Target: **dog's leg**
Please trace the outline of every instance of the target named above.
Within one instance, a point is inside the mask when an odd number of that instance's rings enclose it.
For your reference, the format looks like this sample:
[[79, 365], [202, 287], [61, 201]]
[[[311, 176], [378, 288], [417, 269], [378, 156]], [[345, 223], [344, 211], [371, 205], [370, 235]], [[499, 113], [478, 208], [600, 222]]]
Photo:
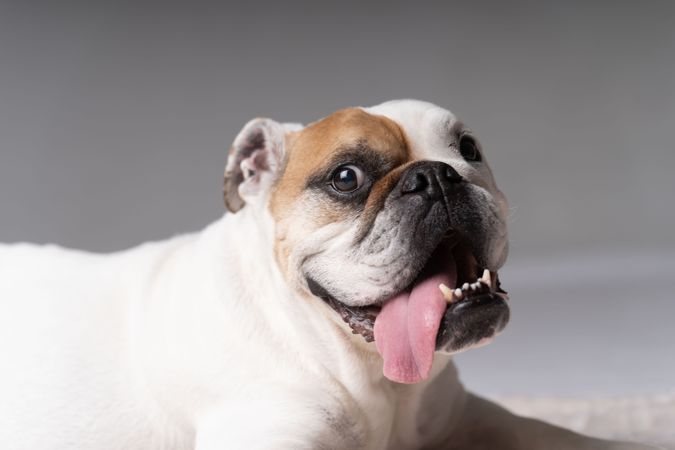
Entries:
[[655, 448], [646, 445], [608, 441], [584, 436], [562, 428], [537, 420], [517, 416], [496, 404], [469, 393], [464, 412], [452, 435], [439, 447], [448, 450], [472, 449], [479, 450], [591, 450], [646, 450]]
[[[198, 421], [196, 427], [195, 450], [265, 449], [323, 450], [364, 448], [364, 434], [358, 422], [335, 404], [331, 404], [330, 398], [320, 393], [311, 398], [303, 396], [291, 397], [278, 396], [271, 398], [231, 403], [203, 415]], [[317, 399], [329, 400], [326, 404], [316, 402]]]

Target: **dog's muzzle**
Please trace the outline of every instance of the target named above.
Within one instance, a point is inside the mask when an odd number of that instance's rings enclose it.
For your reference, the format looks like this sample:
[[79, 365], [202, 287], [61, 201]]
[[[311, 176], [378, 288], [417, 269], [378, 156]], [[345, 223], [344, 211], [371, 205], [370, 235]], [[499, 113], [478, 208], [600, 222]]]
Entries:
[[[397, 382], [412, 383], [428, 377], [435, 350], [453, 353], [486, 341], [504, 328], [510, 317], [505, 292], [500, 289], [495, 266], [490, 267], [494, 217], [484, 190], [463, 179], [453, 167], [441, 161], [417, 161], [407, 167], [389, 193], [371, 228], [358, 244], [366, 265], [370, 261], [392, 261], [382, 267], [379, 276], [390, 277], [391, 281], [379, 297], [364, 306], [348, 306], [309, 275], [306, 276], [309, 290], [323, 299], [340, 314], [356, 334], [361, 334], [368, 341], [374, 341], [384, 360], [384, 372], [387, 377]], [[381, 254], [383, 248], [398, 249], [393, 253]], [[352, 299], [359, 292], [351, 290]]]

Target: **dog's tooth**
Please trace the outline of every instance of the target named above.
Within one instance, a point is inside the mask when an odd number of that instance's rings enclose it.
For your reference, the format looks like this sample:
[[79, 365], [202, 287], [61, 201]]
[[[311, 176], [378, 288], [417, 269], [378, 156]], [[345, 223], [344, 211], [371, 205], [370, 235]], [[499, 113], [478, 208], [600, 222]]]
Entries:
[[456, 288], [454, 291], [454, 294], [457, 299], [462, 299], [463, 297], [463, 293], [461, 289], [460, 288]]
[[439, 283], [439, 288], [442, 293], [443, 296], [448, 303], [454, 303], [456, 300], [453, 290], [449, 288], [449, 287], [442, 283], [440, 285]]
[[487, 269], [485, 269], [481, 278], [482, 281], [486, 284], [491, 287], [492, 285], [492, 279], [490, 271]]
[[462, 286], [461, 290], [467, 290], [469, 287], [470, 286], [468, 282], [465, 282]]

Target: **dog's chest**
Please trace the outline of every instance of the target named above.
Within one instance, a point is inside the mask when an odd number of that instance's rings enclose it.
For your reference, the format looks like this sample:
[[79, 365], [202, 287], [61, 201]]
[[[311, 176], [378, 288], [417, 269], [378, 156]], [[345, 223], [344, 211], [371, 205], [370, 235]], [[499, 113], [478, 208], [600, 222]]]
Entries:
[[[335, 395], [335, 392], [326, 392], [322, 394], [325, 401], [320, 414], [321, 420], [326, 432], [319, 441], [323, 444], [328, 444], [327, 448], [377, 449], [379, 450], [417, 448], [420, 441], [420, 432], [424, 427], [419, 426], [421, 399], [418, 392], [412, 392], [386, 382], [377, 385], [351, 391], [349, 395]], [[331, 443], [341, 443], [333, 447]]]
[[[392, 439], [392, 434], [395, 430], [396, 417], [394, 411], [392, 399], [388, 397], [367, 396], [360, 401], [356, 399], [342, 400], [333, 405], [322, 408], [320, 419], [323, 430], [317, 440], [322, 448], [342, 448], [365, 449], [387, 449]], [[341, 404], [336, 409], [335, 404]]]

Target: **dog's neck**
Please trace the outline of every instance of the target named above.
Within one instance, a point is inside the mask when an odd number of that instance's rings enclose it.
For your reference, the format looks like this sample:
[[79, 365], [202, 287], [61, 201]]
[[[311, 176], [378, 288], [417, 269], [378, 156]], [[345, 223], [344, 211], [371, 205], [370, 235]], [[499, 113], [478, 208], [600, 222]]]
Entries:
[[[314, 374], [312, 378], [341, 386], [353, 398], [372, 402], [374, 388], [390, 399], [405, 391], [410, 398], [420, 396], [428, 383], [447, 383], [446, 390], [455, 390], [459, 396], [463, 391], [455, 375], [441, 381], [433, 379], [442, 371], [455, 372], [449, 357], [437, 357], [429, 381], [413, 386], [397, 385], [383, 378], [382, 362], [373, 345], [354, 335], [335, 312], [316, 298], [306, 298], [289, 287], [273, 260], [271, 224], [245, 216], [256, 212], [244, 208], [236, 214], [227, 214], [199, 233], [177, 239], [162, 260], [152, 281], [139, 295], [140, 321], [133, 326], [134, 342], [140, 342], [136, 355], [156, 398], [191, 403], [194, 411], [203, 410], [229, 394], [235, 384], [232, 380], [267, 376], [256, 372], [257, 360], [268, 360], [261, 367], [270, 368], [270, 361], [281, 372], [290, 371], [281, 363], [291, 361]], [[171, 410], [185, 410], [174, 404], [163, 406]], [[253, 323], [242, 319], [251, 317], [261, 318]]]

